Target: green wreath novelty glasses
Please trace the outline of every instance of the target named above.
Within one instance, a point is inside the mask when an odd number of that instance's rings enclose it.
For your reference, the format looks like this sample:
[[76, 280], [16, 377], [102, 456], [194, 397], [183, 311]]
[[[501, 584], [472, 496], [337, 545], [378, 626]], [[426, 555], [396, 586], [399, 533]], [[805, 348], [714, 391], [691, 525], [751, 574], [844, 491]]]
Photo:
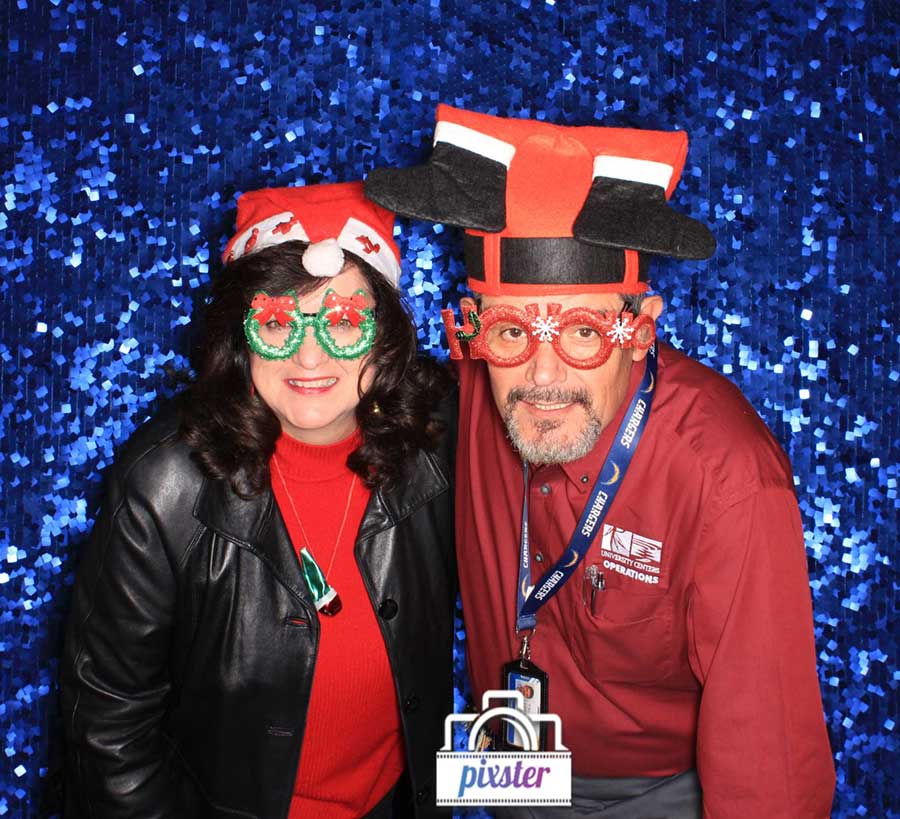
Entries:
[[298, 310], [296, 293], [292, 290], [281, 296], [271, 296], [264, 292], [256, 292], [244, 323], [245, 335], [252, 350], [265, 360], [285, 360], [294, 355], [301, 347], [308, 327], [312, 327], [317, 344], [332, 358], [352, 360], [365, 355], [372, 349], [376, 333], [376, 327], [372, 309], [368, 307], [365, 290], [359, 289], [350, 297], [342, 296], [332, 289], [328, 289], [317, 314], [302, 313]]

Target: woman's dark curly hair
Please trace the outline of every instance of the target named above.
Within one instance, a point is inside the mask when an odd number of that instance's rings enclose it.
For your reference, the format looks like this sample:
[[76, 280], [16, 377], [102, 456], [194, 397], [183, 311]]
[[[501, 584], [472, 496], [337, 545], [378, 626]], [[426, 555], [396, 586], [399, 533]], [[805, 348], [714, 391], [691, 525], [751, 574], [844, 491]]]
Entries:
[[[247, 497], [261, 493], [269, 484], [269, 462], [281, 431], [280, 422], [266, 403], [251, 389], [250, 352], [242, 327], [253, 296], [260, 291], [279, 295], [293, 288], [299, 297], [320, 287], [324, 280], [311, 276], [301, 264], [307, 242], [289, 241], [253, 252], [227, 264], [213, 285], [194, 362], [198, 377], [181, 399], [182, 436], [194, 450], [194, 457], [208, 477], [228, 481], [240, 496]], [[363, 259], [345, 251], [346, 264], [355, 264], [362, 273], [375, 300], [376, 337], [359, 375], [371, 370], [372, 380], [355, 411], [363, 443], [349, 456], [347, 464], [369, 487], [388, 486], [397, 481], [409, 456], [419, 449], [432, 448], [441, 429], [429, 414], [449, 389], [449, 377], [435, 361], [417, 356], [415, 328], [397, 290]]]

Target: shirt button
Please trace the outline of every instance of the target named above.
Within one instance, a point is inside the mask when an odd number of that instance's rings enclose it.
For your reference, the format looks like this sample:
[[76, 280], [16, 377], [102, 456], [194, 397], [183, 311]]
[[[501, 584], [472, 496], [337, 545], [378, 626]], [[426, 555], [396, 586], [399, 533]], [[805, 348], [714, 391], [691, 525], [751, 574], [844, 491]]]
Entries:
[[582, 475], [580, 479], [580, 480], [582, 484], [586, 484], [590, 481], [588, 475]]
[[394, 619], [398, 612], [398, 605], [392, 598], [387, 598], [380, 604], [378, 612], [381, 617], [386, 620]]
[[540, 487], [540, 492], [545, 496], [550, 494], [552, 490], [551, 491], [551, 487], [547, 484], [542, 484]]
[[542, 554], [537, 552], [534, 556], [534, 558], [535, 562], [540, 563], [542, 563], [544, 559]]
[[403, 708], [406, 713], [411, 713], [417, 710], [419, 706], [419, 700], [417, 696], [411, 695], [405, 700]]
[[416, 800], [418, 804], [423, 804], [428, 798], [430, 794], [430, 786], [425, 786], [417, 792], [416, 796]]

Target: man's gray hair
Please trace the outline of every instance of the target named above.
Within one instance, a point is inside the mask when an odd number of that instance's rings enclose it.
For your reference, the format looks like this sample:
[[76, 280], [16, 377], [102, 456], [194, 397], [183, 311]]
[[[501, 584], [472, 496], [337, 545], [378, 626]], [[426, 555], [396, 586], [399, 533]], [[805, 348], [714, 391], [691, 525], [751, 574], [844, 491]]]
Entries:
[[623, 294], [622, 297], [624, 301], [624, 310], [629, 312], [636, 316], [640, 314], [641, 307], [645, 298], [645, 294]]

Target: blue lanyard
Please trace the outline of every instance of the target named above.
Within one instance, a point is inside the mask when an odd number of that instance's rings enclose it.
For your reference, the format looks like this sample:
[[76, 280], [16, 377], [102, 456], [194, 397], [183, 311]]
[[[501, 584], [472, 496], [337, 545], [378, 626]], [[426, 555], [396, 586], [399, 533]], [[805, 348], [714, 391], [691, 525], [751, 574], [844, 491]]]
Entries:
[[535, 629], [537, 611], [552, 598], [574, 573], [600, 529], [607, 512], [618, 492], [649, 418], [656, 383], [657, 367], [657, 347], [655, 343], [648, 351], [645, 372], [619, 428], [610, 452], [599, 473], [566, 550], [554, 566], [546, 572], [534, 587], [530, 587], [531, 576], [528, 519], [528, 463], [523, 463], [524, 494], [520, 546], [520, 564], [517, 588], [517, 611], [516, 632]]

